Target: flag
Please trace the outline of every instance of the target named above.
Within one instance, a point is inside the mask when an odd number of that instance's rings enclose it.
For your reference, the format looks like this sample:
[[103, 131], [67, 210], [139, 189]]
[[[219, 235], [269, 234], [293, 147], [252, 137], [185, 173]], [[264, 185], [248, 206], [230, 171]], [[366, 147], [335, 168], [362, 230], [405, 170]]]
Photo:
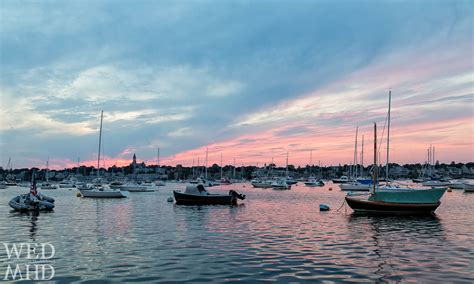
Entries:
[[30, 193], [34, 195], [35, 197], [37, 194], [37, 189], [35, 177], [33, 175], [33, 179], [32, 184], [30, 188]]

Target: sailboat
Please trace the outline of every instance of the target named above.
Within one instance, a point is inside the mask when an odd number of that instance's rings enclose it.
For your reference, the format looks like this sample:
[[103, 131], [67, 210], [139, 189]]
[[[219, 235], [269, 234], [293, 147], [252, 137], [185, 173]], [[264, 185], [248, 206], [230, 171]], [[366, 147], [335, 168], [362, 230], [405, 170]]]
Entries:
[[[312, 149], [310, 152], [309, 175], [309, 177], [307, 181], [304, 182], [305, 186], [310, 187], [320, 187], [325, 185], [323, 181], [312, 176], [311, 169], [313, 165], [312, 162]], [[321, 169], [321, 165], [319, 165], [320, 170]]]
[[[89, 198], [123, 198], [128, 197], [129, 193], [128, 191], [121, 191], [120, 189], [116, 189], [106, 188], [99, 184], [92, 187], [83, 188], [79, 189], [80, 193], [81, 193], [82, 197]], [[100, 180], [100, 153], [101, 145], [102, 129], [103, 115], [103, 111], [101, 111], [101, 117], [99, 137], [98, 163], [97, 172], [97, 180]]]
[[361, 182], [357, 180], [357, 168], [358, 162], [357, 158], [358, 134], [358, 126], [356, 129], [355, 147], [354, 150], [354, 165], [352, 171], [353, 175], [351, 181], [339, 185], [341, 191], [369, 191], [370, 184], [366, 183], [361, 183]]
[[[447, 188], [418, 189], [386, 185], [382, 187], [377, 185], [377, 172], [378, 168], [377, 153], [377, 128], [374, 122], [374, 154], [373, 177], [373, 186], [369, 195], [347, 195], [345, 199], [348, 205], [356, 212], [375, 213], [398, 214], [429, 214], [434, 212], [441, 204], [440, 200]], [[388, 178], [389, 151], [390, 123], [391, 90], [389, 96], [388, 124], [387, 141], [387, 148], [386, 175]]]
[[45, 177], [46, 181], [41, 184], [40, 188], [43, 190], [53, 190], [57, 189], [56, 185], [53, 184], [49, 182], [49, 156], [46, 163], [46, 168]]

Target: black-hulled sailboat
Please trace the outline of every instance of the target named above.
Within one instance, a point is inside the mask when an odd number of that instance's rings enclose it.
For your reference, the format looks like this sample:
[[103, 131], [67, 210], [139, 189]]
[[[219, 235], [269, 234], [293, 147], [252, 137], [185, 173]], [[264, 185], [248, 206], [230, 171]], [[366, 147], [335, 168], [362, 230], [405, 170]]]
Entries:
[[[346, 202], [355, 212], [374, 213], [399, 214], [429, 214], [434, 212], [441, 204], [440, 200], [447, 188], [415, 189], [413, 188], [384, 185], [386, 186], [378, 186], [377, 177], [378, 166], [377, 155], [377, 127], [374, 123], [374, 154], [373, 177], [373, 186], [369, 195], [349, 195], [345, 197]], [[386, 176], [388, 177], [389, 144], [390, 126], [390, 115], [391, 93], [390, 91], [389, 96], [388, 127], [387, 144], [387, 155]]]

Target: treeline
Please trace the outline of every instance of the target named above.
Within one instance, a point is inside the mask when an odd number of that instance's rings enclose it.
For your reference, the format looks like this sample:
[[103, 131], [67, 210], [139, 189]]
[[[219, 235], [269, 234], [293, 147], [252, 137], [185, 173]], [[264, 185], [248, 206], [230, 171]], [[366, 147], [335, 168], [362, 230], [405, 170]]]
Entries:
[[[146, 165], [143, 163], [138, 165], [135, 169], [132, 165], [121, 167], [114, 166], [100, 169], [101, 175], [105, 173], [112, 175], [122, 175], [126, 176], [130, 175], [143, 173], [148, 174], [159, 173], [162, 175], [166, 175], [168, 179], [188, 179], [198, 177], [205, 174], [205, 166], [189, 167], [178, 164], [177, 166], [168, 166]], [[343, 175], [347, 175], [351, 170], [351, 165], [343, 165], [322, 167], [316, 166], [300, 166], [288, 165], [288, 172], [295, 177], [304, 177], [310, 174], [327, 178], [339, 177]], [[230, 178], [239, 178], [250, 179], [258, 175], [284, 175], [286, 171], [286, 167], [280, 167], [270, 164], [264, 167], [248, 166], [234, 168], [232, 165], [226, 165], [223, 169], [224, 176]], [[31, 178], [34, 171], [37, 179], [45, 179], [46, 170], [37, 168], [5, 169], [0, 166], [0, 176], [3, 181], [8, 176], [21, 177], [24, 181]], [[52, 180], [59, 179], [78, 174], [82, 176], [89, 176], [96, 175], [97, 171], [95, 167], [80, 166], [61, 170], [49, 170]], [[450, 175], [454, 178], [462, 177], [458, 173], [453, 176], [453, 169], [470, 169], [474, 168], [474, 162], [465, 163], [459, 163], [451, 162], [450, 164], [438, 163], [431, 167], [433, 171], [446, 175]], [[407, 173], [404, 177], [408, 178], [418, 178], [423, 167], [426, 167], [421, 164], [409, 164], [401, 165], [394, 163], [389, 164], [389, 169], [404, 168]], [[208, 177], [220, 178], [221, 169], [219, 165], [214, 164], [206, 169]], [[366, 175], [370, 172], [371, 166], [363, 167], [363, 171]], [[379, 171], [384, 172], [384, 166], [382, 165]]]

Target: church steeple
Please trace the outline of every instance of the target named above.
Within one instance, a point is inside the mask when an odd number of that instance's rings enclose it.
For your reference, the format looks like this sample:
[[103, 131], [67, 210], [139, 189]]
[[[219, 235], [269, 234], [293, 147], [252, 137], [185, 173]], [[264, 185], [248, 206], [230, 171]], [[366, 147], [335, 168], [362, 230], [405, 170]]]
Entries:
[[135, 152], [133, 156], [133, 160], [132, 164], [135, 165], [136, 165], [136, 157]]

